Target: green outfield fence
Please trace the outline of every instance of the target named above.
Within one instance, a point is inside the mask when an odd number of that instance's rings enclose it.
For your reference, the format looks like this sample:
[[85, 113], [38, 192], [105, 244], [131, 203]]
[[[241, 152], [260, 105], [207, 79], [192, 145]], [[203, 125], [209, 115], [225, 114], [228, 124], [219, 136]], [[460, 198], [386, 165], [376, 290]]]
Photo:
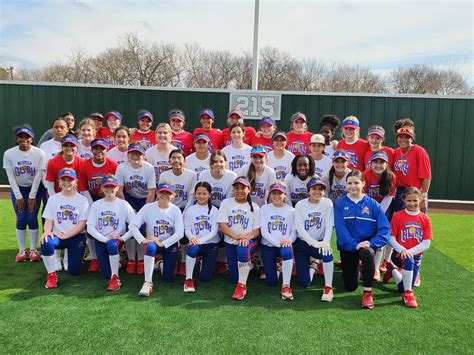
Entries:
[[[386, 145], [395, 146], [392, 125], [399, 118], [410, 117], [416, 122], [416, 142], [426, 148], [431, 158], [433, 177], [429, 198], [474, 201], [474, 97], [425, 96], [417, 95], [341, 94], [329, 93], [285, 92], [258, 92], [281, 95], [281, 119], [278, 123], [280, 129], [287, 131], [289, 127], [289, 117], [296, 111], [304, 112], [308, 118], [309, 127], [311, 131], [317, 130], [317, 123], [324, 114], [335, 114], [341, 118], [351, 115], [357, 116], [361, 122], [361, 131], [364, 136], [369, 126], [375, 124], [385, 127], [387, 134]], [[140, 109], [146, 109], [153, 113], [156, 122], [165, 121], [167, 113], [171, 108], [181, 108], [186, 114], [186, 129], [192, 131], [199, 123], [197, 118], [199, 110], [205, 107], [211, 108], [216, 116], [215, 127], [224, 128], [230, 103], [230, 94], [237, 91], [223, 90], [139, 87], [0, 81], [0, 116], [2, 127], [0, 134], [0, 144], [2, 152], [14, 145], [13, 128], [23, 123], [29, 123], [35, 131], [38, 138], [50, 126], [53, 119], [67, 111], [73, 112], [77, 122], [92, 112], [103, 112], [117, 110], [125, 116], [124, 123], [130, 126], [136, 126], [136, 112]], [[0, 177], [0, 184], [7, 184], [6, 173], [2, 170]], [[250, 124], [256, 126], [257, 121], [250, 121]]]

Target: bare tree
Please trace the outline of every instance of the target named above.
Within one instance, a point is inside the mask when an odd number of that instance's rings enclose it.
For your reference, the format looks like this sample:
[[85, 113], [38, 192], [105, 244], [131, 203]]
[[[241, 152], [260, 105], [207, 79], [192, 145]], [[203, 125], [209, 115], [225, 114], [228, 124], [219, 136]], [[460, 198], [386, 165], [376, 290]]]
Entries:
[[296, 72], [296, 77], [294, 78], [294, 82], [295, 90], [300, 91], [322, 91], [324, 79], [327, 70], [327, 66], [323, 62], [319, 60], [306, 58], [302, 60], [299, 64], [299, 68]]
[[259, 79], [259, 88], [262, 90], [290, 90], [295, 89], [294, 79], [299, 71], [299, 63], [287, 53], [283, 52], [276, 48], [272, 47], [264, 47], [261, 52]]
[[328, 70], [324, 78], [322, 85], [322, 91], [331, 92], [352, 92], [375, 93], [387, 92], [386, 83], [382, 77], [372, 72], [367, 68], [345, 64], [335, 63]]
[[441, 77], [439, 72], [430, 66], [426, 65], [414, 65], [416, 66], [402, 68], [398, 68], [392, 71], [391, 76], [391, 82], [396, 93], [428, 94], [436, 94], [441, 84]]

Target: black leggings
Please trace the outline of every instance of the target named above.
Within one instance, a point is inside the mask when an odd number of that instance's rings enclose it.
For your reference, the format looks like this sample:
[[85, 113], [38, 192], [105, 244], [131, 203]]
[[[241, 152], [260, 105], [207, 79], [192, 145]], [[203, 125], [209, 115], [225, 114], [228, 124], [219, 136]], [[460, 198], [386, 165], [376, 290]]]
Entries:
[[369, 247], [367, 248], [363, 248], [353, 252], [340, 251], [340, 255], [342, 264], [342, 273], [345, 287], [347, 291], [353, 291], [357, 289], [359, 281], [359, 259], [362, 263], [361, 269], [363, 280], [363, 287], [372, 287], [373, 279], [375, 271], [375, 266], [374, 259], [375, 251]]

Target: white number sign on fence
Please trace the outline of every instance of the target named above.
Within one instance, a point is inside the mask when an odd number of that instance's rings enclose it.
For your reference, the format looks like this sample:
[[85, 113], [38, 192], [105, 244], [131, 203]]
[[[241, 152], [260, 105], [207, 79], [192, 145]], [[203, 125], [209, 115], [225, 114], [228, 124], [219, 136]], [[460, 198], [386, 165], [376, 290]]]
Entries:
[[230, 109], [239, 106], [243, 113], [245, 119], [253, 119], [258, 120], [265, 116], [269, 116], [276, 120], [280, 120], [281, 106], [281, 95], [250, 92], [234, 92], [230, 94], [230, 101], [229, 105]]

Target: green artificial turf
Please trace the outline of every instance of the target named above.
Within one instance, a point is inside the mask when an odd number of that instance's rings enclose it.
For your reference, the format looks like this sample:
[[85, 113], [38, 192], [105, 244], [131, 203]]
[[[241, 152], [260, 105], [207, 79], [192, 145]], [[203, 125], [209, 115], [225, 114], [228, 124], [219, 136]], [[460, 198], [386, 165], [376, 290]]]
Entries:
[[293, 278], [295, 301], [281, 301], [278, 288], [270, 288], [254, 274], [250, 275], [247, 298], [241, 302], [232, 301], [230, 297], [234, 288], [225, 276], [217, 276], [208, 284], [196, 282], [196, 294], [183, 294], [182, 289], [183, 277], [177, 277], [174, 282], [165, 284], [155, 275], [155, 293], [147, 299], [136, 296], [143, 281], [142, 276], [122, 274], [123, 286], [116, 294], [105, 291], [107, 282], [95, 274], [85, 273], [78, 277], [72, 277], [63, 272], [59, 272], [59, 288], [50, 291], [44, 288], [46, 272], [42, 263], [27, 263], [15, 264], [16, 244], [14, 232], [14, 216], [8, 201], [2, 200], [0, 204], [0, 334], [2, 353], [34, 352], [45, 353], [134, 353], [155, 352], [178, 353], [328, 353], [473, 353], [474, 343], [471, 333], [473, 326], [473, 276], [467, 249], [472, 246], [472, 239], [460, 239], [459, 235], [468, 236], [472, 231], [472, 216], [432, 215], [435, 237], [433, 247], [425, 253], [422, 268], [422, 286], [415, 289], [420, 308], [408, 309], [403, 306], [393, 284], [375, 283], [376, 307], [372, 310], [360, 309], [361, 289], [353, 293], [343, 291], [341, 272], [337, 268], [334, 276], [335, 300], [331, 305], [319, 302], [323, 283], [320, 277], [315, 279], [310, 289], [300, 289]]

